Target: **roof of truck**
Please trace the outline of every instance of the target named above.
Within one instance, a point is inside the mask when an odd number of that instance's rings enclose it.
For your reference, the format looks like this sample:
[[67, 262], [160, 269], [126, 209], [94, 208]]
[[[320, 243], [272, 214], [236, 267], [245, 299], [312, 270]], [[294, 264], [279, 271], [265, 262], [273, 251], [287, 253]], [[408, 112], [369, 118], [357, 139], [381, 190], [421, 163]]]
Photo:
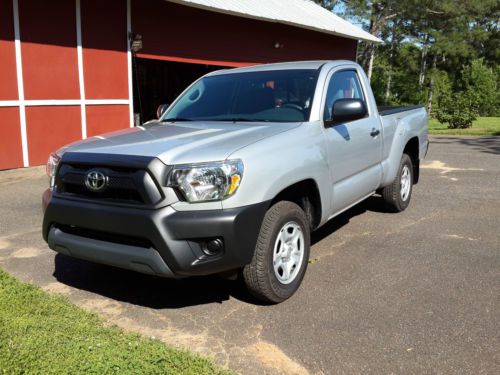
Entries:
[[353, 39], [381, 43], [380, 39], [345, 20], [328, 10], [309, 0], [195, 0], [166, 0], [176, 3], [220, 13], [228, 14], [236, 16], [289, 25], [302, 28]]
[[292, 70], [313, 69], [315, 70], [321, 68], [323, 65], [332, 63], [336, 65], [355, 64], [353, 61], [345, 60], [316, 60], [314, 61], [301, 61], [287, 62], [266, 64], [254, 65], [245, 67], [229, 69], [224, 69], [215, 71], [207, 74], [209, 76], [223, 74], [240, 73], [256, 71], [279, 70]]

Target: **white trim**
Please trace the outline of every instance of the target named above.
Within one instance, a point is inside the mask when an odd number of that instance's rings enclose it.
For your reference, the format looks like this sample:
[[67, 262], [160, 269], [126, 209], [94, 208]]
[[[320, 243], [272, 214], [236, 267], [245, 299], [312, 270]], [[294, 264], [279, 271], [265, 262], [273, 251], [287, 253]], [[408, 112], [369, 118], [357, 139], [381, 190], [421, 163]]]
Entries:
[[19, 103], [20, 123], [21, 140], [23, 157], [23, 164], [25, 168], [29, 166], [28, 148], [26, 122], [26, 114], [24, 102], [24, 88], [22, 67], [21, 48], [20, 33], [18, 0], [13, 0], [14, 35], [15, 43], [16, 67]]
[[81, 124], [82, 140], [87, 138], [86, 111], [85, 102], [85, 88], [84, 81], [83, 60], [82, 45], [81, 22], [81, 5], [80, 0], [75, 0], [76, 16], [76, 25], [77, 53], [78, 71], [80, 92], [81, 104], [80, 102], [81, 116]]
[[127, 34], [126, 38], [127, 46], [127, 53], [128, 75], [128, 90], [130, 121], [130, 127], [134, 127], [134, 119], [133, 98], [133, 86], [132, 81], [133, 77], [132, 72], [132, 56], [130, 42], [129, 37], [130, 39], [131, 27], [131, 0], [127, 0]]
[[67, 106], [102, 105], [129, 105], [129, 99], [87, 99], [83, 100], [77, 99], [62, 100], [56, 99], [58, 100], [3, 100], [5, 101], [0, 100], [0, 107], [8, 107], [21, 106], [25, 107], [34, 106]]
[[12, 107], [19, 106], [20, 104], [19, 100], [3, 100], [5, 101], [0, 101], [0, 107]]

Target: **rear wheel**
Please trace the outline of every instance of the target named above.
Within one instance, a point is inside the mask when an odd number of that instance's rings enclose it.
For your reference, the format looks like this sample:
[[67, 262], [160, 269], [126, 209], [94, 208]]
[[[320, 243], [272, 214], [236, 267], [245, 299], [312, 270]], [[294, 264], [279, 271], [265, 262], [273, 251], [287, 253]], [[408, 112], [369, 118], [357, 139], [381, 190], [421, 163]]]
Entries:
[[400, 212], [404, 210], [408, 207], [411, 197], [413, 182], [413, 164], [411, 159], [408, 154], [403, 154], [400, 164], [397, 176], [396, 177], [392, 184], [387, 186], [382, 189], [382, 196], [385, 202], [386, 209], [391, 212]]
[[301, 208], [293, 202], [281, 201], [272, 206], [267, 212], [263, 221], [252, 262], [243, 268], [243, 276], [248, 289], [256, 297], [264, 302], [279, 303], [291, 297], [299, 287], [306, 271], [309, 257], [310, 245], [310, 237], [309, 224], [305, 214]]

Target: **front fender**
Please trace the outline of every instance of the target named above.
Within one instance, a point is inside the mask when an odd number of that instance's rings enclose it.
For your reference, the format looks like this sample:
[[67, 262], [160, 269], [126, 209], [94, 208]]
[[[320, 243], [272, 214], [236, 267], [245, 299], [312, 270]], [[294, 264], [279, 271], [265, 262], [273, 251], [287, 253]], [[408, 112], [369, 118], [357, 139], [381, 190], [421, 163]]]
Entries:
[[223, 209], [244, 206], [274, 199], [281, 191], [294, 184], [304, 180], [311, 179], [318, 185], [323, 215], [327, 215], [330, 209], [331, 187], [331, 179], [327, 162], [327, 156], [325, 152], [324, 136], [320, 128], [313, 123], [305, 123], [300, 126], [291, 130], [265, 139], [241, 149], [232, 154], [228, 158], [244, 160], [245, 170], [241, 185], [237, 193], [232, 197], [223, 201]]

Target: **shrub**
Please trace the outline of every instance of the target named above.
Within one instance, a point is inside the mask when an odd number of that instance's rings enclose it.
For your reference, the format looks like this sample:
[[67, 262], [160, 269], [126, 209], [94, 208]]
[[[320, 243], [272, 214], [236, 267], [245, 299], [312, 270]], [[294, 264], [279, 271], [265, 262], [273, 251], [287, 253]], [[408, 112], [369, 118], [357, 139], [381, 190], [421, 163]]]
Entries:
[[438, 121], [443, 124], [447, 124], [450, 129], [468, 128], [472, 126], [473, 121], [477, 119], [478, 115], [477, 104], [475, 96], [471, 95], [467, 92], [462, 92], [445, 97], [441, 101], [439, 107], [435, 112], [435, 116]]
[[493, 116], [498, 113], [498, 92], [497, 83], [498, 77], [493, 69], [485, 65], [483, 59], [475, 59], [469, 66], [464, 66], [461, 72], [461, 78], [458, 83], [462, 91], [468, 92], [469, 95], [473, 95], [479, 115], [484, 116]]
[[447, 104], [448, 100], [452, 94], [452, 84], [448, 75], [445, 71], [442, 71], [437, 69], [433, 69], [431, 73], [433, 81], [433, 98], [432, 104], [433, 112], [439, 110], [439, 108], [443, 107]]

